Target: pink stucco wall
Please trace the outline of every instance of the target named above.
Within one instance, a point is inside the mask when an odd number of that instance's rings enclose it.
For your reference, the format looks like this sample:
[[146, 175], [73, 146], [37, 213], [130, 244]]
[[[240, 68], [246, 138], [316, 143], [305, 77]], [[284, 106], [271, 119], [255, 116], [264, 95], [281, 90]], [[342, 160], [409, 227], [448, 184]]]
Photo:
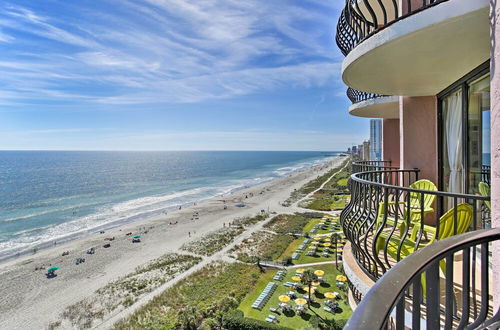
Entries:
[[[496, 70], [497, 59], [500, 66], [500, 5], [497, 7], [497, 0], [490, 0], [491, 10], [491, 38], [492, 42], [491, 55], [491, 145], [491, 202], [492, 210], [491, 214], [492, 220], [492, 227], [500, 227], [500, 75]], [[492, 262], [493, 268], [493, 295], [496, 308], [500, 307], [500, 245], [498, 242], [493, 245], [493, 258]]]
[[423, 97], [400, 97], [400, 162], [401, 168], [407, 169], [416, 168], [420, 169], [419, 178], [423, 178], [431, 180], [437, 185], [438, 181], [438, 159], [437, 136], [437, 98], [434, 96], [427, 96]]
[[400, 166], [400, 150], [399, 119], [383, 119], [382, 124], [382, 160], [390, 160], [392, 166]]

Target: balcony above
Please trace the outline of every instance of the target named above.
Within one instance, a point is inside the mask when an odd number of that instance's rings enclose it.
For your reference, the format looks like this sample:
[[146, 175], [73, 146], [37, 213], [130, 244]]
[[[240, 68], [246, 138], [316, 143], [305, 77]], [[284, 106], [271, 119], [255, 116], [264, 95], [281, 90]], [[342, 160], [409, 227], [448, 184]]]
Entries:
[[[378, 94], [412, 96], [435, 95], [472, 70], [489, 59], [489, 0], [441, 0], [403, 1], [371, 0], [347, 0], [337, 27], [337, 45], [346, 56], [342, 68], [342, 76], [345, 83], [352, 88]], [[413, 3], [414, 7], [408, 8], [408, 3]]]
[[349, 108], [349, 113], [355, 116], [369, 118], [381, 118], [390, 119], [399, 118], [399, 96], [390, 96], [368, 93], [355, 90], [349, 87], [346, 94], [353, 104]]

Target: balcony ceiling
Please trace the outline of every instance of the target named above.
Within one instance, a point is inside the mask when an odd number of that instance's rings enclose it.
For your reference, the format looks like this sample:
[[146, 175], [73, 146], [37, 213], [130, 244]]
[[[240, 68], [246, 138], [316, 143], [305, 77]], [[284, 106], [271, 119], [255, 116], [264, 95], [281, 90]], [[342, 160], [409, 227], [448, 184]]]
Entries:
[[377, 118], [392, 119], [399, 118], [399, 96], [386, 96], [370, 99], [352, 104], [349, 108], [349, 113], [355, 116], [369, 118]]
[[435, 95], [482, 63], [488, 60], [490, 55], [489, 24], [489, 0], [450, 0], [398, 21], [368, 38], [353, 49], [344, 60], [342, 71], [343, 80], [350, 87], [368, 92], [390, 95], [417, 96]]

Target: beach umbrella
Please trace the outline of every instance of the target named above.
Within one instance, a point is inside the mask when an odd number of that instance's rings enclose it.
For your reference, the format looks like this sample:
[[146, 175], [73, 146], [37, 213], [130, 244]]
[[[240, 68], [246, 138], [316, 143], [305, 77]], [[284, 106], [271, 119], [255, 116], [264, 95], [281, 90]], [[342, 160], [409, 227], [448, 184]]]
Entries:
[[313, 284], [311, 285], [315, 286], [319, 286], [321, 283], [318, 281], [316, 281], [311, 283]]
[[311, 249], [316, 249], [317, 247], [313, 245], [312, 245], [307, 248]]
[[337, 250], [335, 251], [339, 252], [343, 252], [343, 249], [341, 248], [337, 248]]
[[323, 246], [327, 247], [331, 246], [331, 243], [324, 243]]
[[49, 268], [48, 269], [47, 271], [49, 272], [53, 272], [59, 269], [59, 267], [55, 266], [53, 266]]
[[314, 237], [314, 240], [321, 240], [322, 238], [318, 236]]
[[291, 279], [294, 281], [300, 281], [301, 279], [301, 277], [297, 276], [293, 276]]
[[313, 273], [318, 276], [323, 276], [325, 272], [322, 270], [317, 270]]
[[347, 280], [346, 276], [342, 275], [337, 275], [336, 278], [337, 281], [344, 282]]
[[330, 299], [335, 298], [336, 295], [332, 292], [326, 292], [324, 295], [325, 297]]
[[305, 291], [309, 294], [314, 294], [315, 293], [315, 289], [312, 288], [308, 289], [310, 288], [306, 288]]
[[137, 235], [132, 238], [141, 238], [141, 235]]
[[290, 301], [290, 297], [286, 295], [280, 295], [278, 299], [282, 302], [285, 303], [289, 301]]
[[298, 305], [304, 305], [308, 302], [303, 298], [297, 298], [299, 299], [295, 299], [295, 303]]
[[304, 273], [305, 269], [304, 268], [300, 268], [296, 270], [296, 273], [300, 273], [298, 274]]

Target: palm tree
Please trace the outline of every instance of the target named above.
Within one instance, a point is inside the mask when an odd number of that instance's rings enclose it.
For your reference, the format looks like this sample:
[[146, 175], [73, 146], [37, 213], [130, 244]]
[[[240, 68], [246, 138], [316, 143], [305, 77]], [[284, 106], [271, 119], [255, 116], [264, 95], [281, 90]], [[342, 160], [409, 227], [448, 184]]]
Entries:
[[179, 319], [182, 328], [190, 330], [194, 330], [198, 329], [198, 324], [201, 317], [200, 313], [199, 313], [198, 309], [193, 306], [189, 306], [183, 310], [179, 313]]
[[308, 301], [307, 299], [308, 304], [308, 308], [310, 308], [311, 298], [311, 290], [312, 282], [314, 282], [318, 280], [317, 276], [316, 276], [312, 270], [306, 269], [302, 275], [301, 279], [301, 283], [308, 286]]

